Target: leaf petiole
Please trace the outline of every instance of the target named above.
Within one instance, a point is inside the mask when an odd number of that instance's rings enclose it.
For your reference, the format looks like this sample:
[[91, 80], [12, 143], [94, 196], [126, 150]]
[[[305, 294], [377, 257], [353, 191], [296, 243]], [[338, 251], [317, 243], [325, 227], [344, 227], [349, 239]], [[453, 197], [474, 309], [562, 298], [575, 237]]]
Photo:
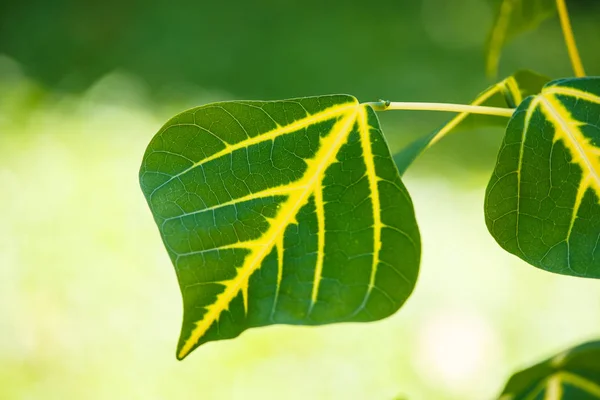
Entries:
[[576, 77], [584, 77], [586, 76], [580, 56], [577, 47], [574, 37], [566, 5], [564, 0], [556, 0], [556, 4], [563, 34], [573, 69]]
[[514, 108], [506, 108], [483, 106], [446, 103], [411, 102], [399, 102], [380, 101], [374, 102], [363, 103], [371, 106], [376, 111], [401, 110], [441, 111], [462, 113], [481, 114], [485, 115], [498, 116], [510, 118], [513, 114], [515, 110]]

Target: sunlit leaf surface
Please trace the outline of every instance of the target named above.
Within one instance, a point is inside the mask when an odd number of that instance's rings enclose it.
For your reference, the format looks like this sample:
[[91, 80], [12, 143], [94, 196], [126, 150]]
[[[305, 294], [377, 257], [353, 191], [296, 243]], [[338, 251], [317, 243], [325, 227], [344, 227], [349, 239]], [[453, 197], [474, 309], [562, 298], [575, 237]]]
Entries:
[[[402, 176], [421, 153], [451, 132], [472, 129], [487, 126], [506, 126], [508, 119], [504, 117], [473, 114], [465, 112], [458, 114], [442, 127], [427, 135], [419, 138], [394, 155], [394, 160]], [[536, 73], [526, 70], [522, 70], [509, 77], [493, 85], [480, 94], [471, 104], [475, 105], [513, 108], [529, 95], [538, 94], [549, 79]]]
[[495, 20], [487, 40], [485, 55], [486, 71], [489, 76], [496, 76], [501, 53], [503, 46], [514, 37], [529, 30], [535, 29], [541, 22], [555, 13], [556, 9], [555, 0], [500, 0]]
[[144, 156], [140, 172], [140, 182], [178, 276], [184, 303], [184, 318], [177, 356], [182, 359], [201, 343], [235, 337], [248, 328], [280, 323], [315, 325], [337, 322], [378, 320], [394, 313], [405, 301], [415, 285], [420, 257], [420, 239], [411, 201], [390, 155], [374, 111], [350, 96], [336, 95], [270, 102], [241, 101], [210, 104], [183, 112], [168, 122], [153, 139]]
[[600, 278], [600, 77], [555, 80], [546, 85], [540, 95], [529, 97], [517, 109], [508, 126], [493, 175], [487, 189], [485, 204], [486, 222], [491, 233], [502, 247], [533, 265], [549, 271], [576, 276]]
[[500, 400], [516, 400], [537, 399], [560, 400], [574, 399], [581, 400], [593, 400], [600, 399], [600, 340], [583, 344], [566, 351], [548, 360], [517, 373], [510, 378], [500, 396]]

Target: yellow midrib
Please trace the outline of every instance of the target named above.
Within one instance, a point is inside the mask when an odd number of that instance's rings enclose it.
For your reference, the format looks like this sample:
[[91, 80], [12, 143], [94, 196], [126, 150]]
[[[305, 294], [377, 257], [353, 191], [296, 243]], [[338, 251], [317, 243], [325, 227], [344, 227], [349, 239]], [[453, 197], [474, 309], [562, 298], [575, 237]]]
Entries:
[[[542, 93], [540, 100], [544, 107], [548, 112], [550, 118], [555, 122], [556, 132], [555, 141], [562, 139], [566, 146], [571, 150], [573, 161], [582, 167], [583, 178], [585, 181], [585, 175], [590, 175], [596, 190], [600, 190], [600, 164], [598, 161], [599, 149], [592, 145], [590, 139], [584, 136], [578, 126], [580, 123], [572, 118], [571, 113], [553, 96], [548, 96]], [[594, 156], [597, 160], [594, 162]]]
[[[591, 144], [590, 139], [584, 136], [578, 126], [580, 124], [573, 119], [571, 114], [560, 102], [553, 94], [542, 93], [539, 97], [540, 101], [544, 108], [548, 117], [554, 121], [555, 131], [555, 141], [562, 140], [566, 148], [568, 148], [572, 157], [572, 161], [579, 165], [582, 170], [582, 177], [579, 183], [567, 234], [567, 262], [570, 268], [571, 257], [570, 254], [570, 238], [583, 198], [589, 187], [592, 187], [600, 202], [600, 163], [598, 162], [599, 150]], [[593, 160], [595, 156], [596, 161]]]
[[324, 260], [325, 236], [325, 215], [323, 195], [322, 190], [321, 179], [319, 179], [314, 190], [315, 198], [315, 211], [317, 218], [317, 225], [318, 229], [317, 240], [317, 258], [313, 280], [314, 282], [311, 295], [311, 302], [308, 311], [309, 316], [312, 311], [314, 306], [317, 302], [321, 279]]
[[563, 371], [557, 374], [562, 382], [575, 386], [600, 399], [600, 385], [580, 375], [566, 371]]
[[187, 217], [192, 215], [204, 213], [251, 200], [262, 199], [270, 197], [282, 196], [286, 196], [295, 191], [303, 189], [303, 187], [289, 183], [291, 184], [277, 186], [270, 188], [241, 197], [232, 199], [228, 201], [204, 208], [166, 218], [162, 222], [162, 228], [168, 221]]
[[[197, 322], [195, 328], [178, 353], [178, 357], [182, 358], [190, 352], [198, 341], [218, 318], [222, 311], [227, 309], [232, 300], [237, 296], [243, 285], [247, 285], [249, 278], [256, 269], [260, 268], [263, 259], [268, 255], [280, 236], [284, 233], [285, 228], [293, 221], [300, 208], [307, 202], [323, 172], [331, 163], [331, 158], [337, 153], [349, 134], [351, 125], [356, 119], [356, 114], [361, 106], [356, 103], [349, 113], [348, 106], [340, 107], [337, 114], [327, 115], [327, 119], [348, 113], [334, 125], [330, 134], [320, 143], [320, 149], [312, 160], [308, 161], [308, 167], [304, 177], [297, 185], [306, 188], [293, 194], [283, 203], [277, 216], [273, 220], [270, 228], [261, 239], [254, 241], [254, 248], [246, 258], [237, 275], [225, 289], [217, 296], [217, 300], [212, 304], [206, 307], [207, 311], [203, 319]], [[322, 120], [312, 120], [312, 123], [318, 123]], [[243, 303], [247, 304], [245, 298]]]
[[206, 163], [243, 148], [269, 140], [274, 139], [282, 135], [300, 130], [316, 123], [322, 122], [340, 115], [349, 110], [353, 109], [358, 104], [355, 102], [341, 104], [335, 105], [317, 113], [309, 115], [290, 124], [283, 126], [278, 126], [270, 131], [264, 133], [241, 141], [233, 144], [226, 144], [225, 148], [207, 157], [196, 162], [191, 166], [172, 176], [169, 179], [153, 189], [149, 196], [150, 200], [155, 192], [169, 183], [173, 180], [178, 178], [193, 169]]
[[560, 400], [563, 393], [560, 376], [557, 373], [548, 379], [546, 383], [546, 390], [544, 400]]
[[277, 290], [276, 290], [270, 316], [271, 320], [273, 321], [276, 310], [278, 300], [279, 296], [280, 287], [283, 276], [284, 238], [282, 234], [278, 239], [276, 243], [277, 255]]
[[519, 158], [516, 173], [517, 171], [517, 199], [516, 210], [515, 231], [515, 235], [517, 247], [521, 253], [525, 254], [521, 247], [519, 239], [520, 212], [521, 196], [522, 170], [524, 155], [525, 143], [533, 114], [539, 103], [539, 97], [535, 97], [530, 104], [525, 115], [523, 131], [519, 151]]
[[[538, 397], [540, 393], [544, 392], [544, 400], [562, 400], [564, 395], [563, 386], [565, 383], [576, 387], [600, 399], [600, 385], [592, 381], [581, 376], [565, 370], [560, 370], [548, 376], [536, 385], [527, 395], [524, 399], [527, 400], [532, 400]], [[515, 397], [515, 393], [506, 393], [499, 400], [509, 400]]]
[[372, 202], [374, 242], [373, 257], [368, 289], [364, 297], [362, 302], [357, 311], [365, 307], [375, 283], [376, 276], [379, 263], [379, 259], [381, 247], [381, 232], [383, 227], [381, 219], [381, 207], [378, 188], [378, 178], [376, 173], [369, 129], [366, 110], [364, 108], [359, 111], [358, 122], [361, 139], [361, 143], [365, 162], [367, 179], [368, 179]]
[[569, 87], [555, 86], [544, 88], [543, 93], [547, 95], [560, 95], [572, 97], [579, 99], [585, 100], [593, 103], [600, 104], [600, 96], [582, 90]]

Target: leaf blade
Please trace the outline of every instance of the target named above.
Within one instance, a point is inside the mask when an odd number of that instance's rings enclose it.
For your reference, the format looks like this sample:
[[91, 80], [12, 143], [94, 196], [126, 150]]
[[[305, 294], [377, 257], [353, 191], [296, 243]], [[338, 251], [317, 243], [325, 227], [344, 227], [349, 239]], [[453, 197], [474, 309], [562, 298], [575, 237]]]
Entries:
[[486, 223], [491, 234], [503, 248], [535, 266], [553, 272], [569, 275], [596, 278], [600, 278], [600, 264], [596, 256], [598, 238], [600, 234], [600, 208], [598, 201], [600, 190], [599, 130], [600, 108], [600, 78], [574, 78], [552, 81], [545, 86], [540, 95], [529, 98], [522, 103], [509, 123], [506, 135], [499, 153], [497, 164], [487, 189], [485, 203]]
[[600, 398], [600, 367], [597, 361], [600, 354], [600, 341], [594, 341], [580, 345], [556, 355], [549, 359], [526, 369], [515, 374], [509, 379], [498, 399], [524, 399], [535, 398], [539, 395], [545, 395], [549, 398], [560, 400], [569, 398], [594, 399]]
[[248, 328], [279, 323], [316, 325], [335, 322], [376, 320], [395, 312], [410, 294], [415, 284], [420, 256], [420, 241], [411, 200], [398, 175], [373, 110], [368, 106], [360, 105], [353, 97], [339, 95], [271, 102], [231, 102], [211, 104], [184, 112], [166, 124], [150, 143], [140, 170], [140, 182], [178, 275], [184, 301], [184, 320], [177, 355], [180, 360], [204, 342], [235, 337]]

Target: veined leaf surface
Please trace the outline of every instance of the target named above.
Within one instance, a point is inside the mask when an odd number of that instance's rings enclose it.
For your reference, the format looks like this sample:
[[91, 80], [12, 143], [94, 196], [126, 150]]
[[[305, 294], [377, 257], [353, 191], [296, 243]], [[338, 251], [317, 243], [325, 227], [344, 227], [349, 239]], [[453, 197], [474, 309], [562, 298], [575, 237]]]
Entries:
[[600, 340], [580, 345], [555, 356], [548, 360], [517, 373], [510, 378], [500, 396], [500, 400], [518, 400], [541, 399], [564, 400], [568, 399], [589, 400], [595, 400], [600, 399]]
[[[436, 143], [451, 132], [478, 128], [484, 126], [506, 126], [508, 118], [504, 117], [473, 114], [466, 112], [458, 114], [442, 127], [425, 136], [419, 138], [394, 155], [394, 160], [402, 176], [415, 159], [428, 148]], [[531, 95], [539, 93], [544, 85], [549, 79], [534, 72], [522, 70], [509, 77], [495, 84], [484, 91], [471, 103], [472, 105], [515, 108], [523, 99]]]
[[503, 248], [535, 266], [553, 272], [576, 276], [600, 278], [600, 77], [558, 79], [547, 84], [539, 95], [530, 97], [522, 102], [510, 120], [493, 175], [487, 188], [485, 204], [486, 223], [492, 235]]
[[248, 328], [280, 323], [315, 325], [339, 322], [378, 320], [394, 313], [408, 297], [416, 282], [420, 257], [420, 239], [411, 200], [398, 174], [372, 108], [346, 94], [279, 101], [241, 101], [214, 103], [183, 112], [168, 122], [153, 139], [145, 153], [140, 172], [141, 185], [177, 274], [183, 297], [184, 309], [183, 324], [177, 354], [180, 360], [204, 342], [235, 337]]
[[499, 3], [498, 11], [492, 28], [489, 33], [486, 46], [485, 57], [486, 71], [489, 76], [493, 77], [497, 75], [499, 61], [502, 49], [507, 42], [516, 36], [529, 30], [535, 29], [541, 22], [555, 13], [556, 9], [555, 0], [501, 0]]

